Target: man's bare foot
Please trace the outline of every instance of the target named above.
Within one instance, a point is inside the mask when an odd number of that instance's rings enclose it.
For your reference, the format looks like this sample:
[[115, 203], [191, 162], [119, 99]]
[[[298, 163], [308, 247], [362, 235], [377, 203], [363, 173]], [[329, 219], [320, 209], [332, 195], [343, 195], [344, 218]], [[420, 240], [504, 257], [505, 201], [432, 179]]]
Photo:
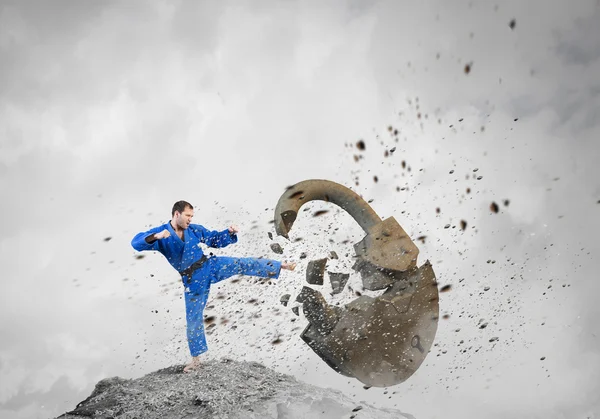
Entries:
[[296, 265], [296, 263], [283, 262], [281, 265], [281, 269], [284, 269], [292, 271], [295, 269]]
[[187, 373], [200, 369], [201, 365], [199, 361], [199, 357], [192, 357], [192, 361], [187, 365], [184, 368], [184, 373]]

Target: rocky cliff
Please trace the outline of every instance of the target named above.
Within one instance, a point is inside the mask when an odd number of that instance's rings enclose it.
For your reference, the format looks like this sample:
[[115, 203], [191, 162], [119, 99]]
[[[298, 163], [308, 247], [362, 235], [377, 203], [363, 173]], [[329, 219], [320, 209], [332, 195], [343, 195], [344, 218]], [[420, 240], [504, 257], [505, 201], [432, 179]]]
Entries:
[[338, 391], [320, 388], [303, 383], [288, 375], [278, 373], [258, 363], [238, 362], [226, 359], [218, 361], [206, 361], [201, 370], [188, 374], [183, 374], [183, 365], [166, 368], [136, 379], [109, 378], [99, 381], [89, 398], [79, 403], [75, 409], [60, 416], [61, 419], [103, 418], [126, 419], [177, 418], [243, 418], [314, 419], [350, 418], [363, 419], [372, 418], [391, 419], [414, 418], [410, 415], [396, 410], [380, 409], [351, 399]]

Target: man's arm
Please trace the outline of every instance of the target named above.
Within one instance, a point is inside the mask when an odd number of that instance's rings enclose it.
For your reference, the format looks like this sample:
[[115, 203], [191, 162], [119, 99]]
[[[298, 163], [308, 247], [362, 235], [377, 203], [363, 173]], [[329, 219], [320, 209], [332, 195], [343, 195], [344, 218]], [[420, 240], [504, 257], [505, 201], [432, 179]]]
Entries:
[[151, 229], [145, 232], [141, 232], [134, 236], [131, 242], [132, 247], [137, 251], [152, 250], [158, 250], [158, 238], [154, 236], [164, 228], [160, 226]]
[[209, 230], [202, 226], [195, 224], [189, 225], [196, 233], [200, 241], [210, 247], [215, 248], [222, 248], [235, 243], [239, 240], [236, 233], [232, 233], [227, 229], [223, 231]]

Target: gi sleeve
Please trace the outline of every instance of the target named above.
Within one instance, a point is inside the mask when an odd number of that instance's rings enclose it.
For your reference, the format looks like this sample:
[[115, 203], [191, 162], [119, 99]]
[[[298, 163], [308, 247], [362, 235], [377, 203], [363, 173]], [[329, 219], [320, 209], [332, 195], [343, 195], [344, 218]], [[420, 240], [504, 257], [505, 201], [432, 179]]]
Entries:
[[237, 242], [238, 240], [237, 234], [231, 234], [227, 229], [223, 231], [209, 230], [204, 227], [200, 225], [193, 225], [194, 230], [196, 233], [200, 241], [210, 247], [215, 248], [221, 248]]
[[132, 247], [137, 251], [152, 250], [158, 251], [158, 240], [152, 237], [155, 233], [159, 233], [163, 228], [163, 226], [159, 226], [145, 232], [141, 232], [135, 235], [131, 242]]

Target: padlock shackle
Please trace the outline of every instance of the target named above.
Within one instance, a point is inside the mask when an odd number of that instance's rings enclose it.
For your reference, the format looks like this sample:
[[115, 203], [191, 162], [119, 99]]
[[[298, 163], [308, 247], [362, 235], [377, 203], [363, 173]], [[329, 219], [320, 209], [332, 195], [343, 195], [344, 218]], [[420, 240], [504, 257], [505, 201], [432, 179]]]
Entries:
[[366, 201], [355, 192], [348, 188], [335, 182], [319, 179], [313, 179], [300, 182], [290, 187], [283, 193], [278, 202], [275, 209], [274, 221], [276, 234], [289, 239], [288, 235], [300, 209], [305, 203], [316, 200], [320, 200], [336, 204], [350, 214], [366, 233], [373, 227], [381, 222], [382, 220]]

